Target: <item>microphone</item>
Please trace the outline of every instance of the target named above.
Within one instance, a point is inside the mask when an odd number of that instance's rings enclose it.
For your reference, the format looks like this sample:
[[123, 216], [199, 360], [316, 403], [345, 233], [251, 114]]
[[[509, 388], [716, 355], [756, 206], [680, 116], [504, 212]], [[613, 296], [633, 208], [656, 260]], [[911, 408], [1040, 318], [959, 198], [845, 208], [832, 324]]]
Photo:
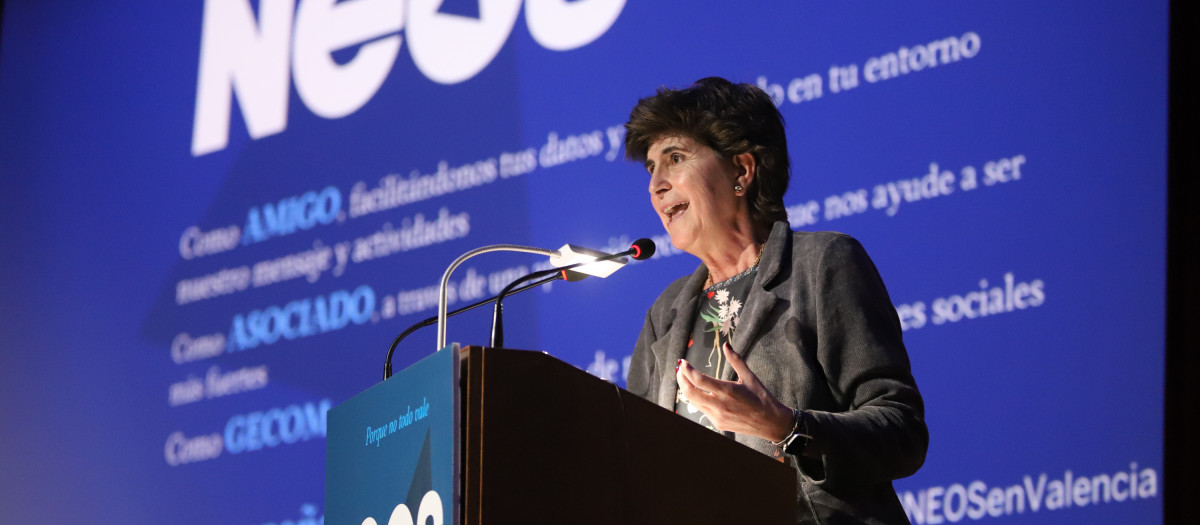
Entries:
[[640, 238], [632, 243], [629, 251], [634, 252], [629, 255], [635, 260], [645, 260], [650, 258], [656, 253], [656, 245], [652, 240], [645, 238]]
[[490, 347], [495, 348], [503, 348], [503, 336], [502, 303], [503, 298], [510, 294], [510, 290], [519, 283], [532, 279], [538, 279], [559, 271], [568, 271], [574, 268], [610, 261], [618, 262], [616, 267], [603, 274], [604, 277], [625, 264], [624, 257], [628, 256], [636, 260], [646, 260], [653, 256], [657, 247], [651, 239], [641, 238], [632, 243], [629, 249], [615, 254], [604, 255], [589, 261], [580, 262], [556, 268], [530, 273], [509, 283], [496, 297], [494, 311]]
[[[440, 317], [435, 315], [412, 325], [395, 338], [388, 351], [385, 362], [383, 379], [387, 381], [392, 375], [392, 364], [394, 353], [399, 343], [407, 336], [419, 329], [436, 323]], [[590, 275], [568, 269], [564, 269], [550, 276], [513, 290], [508, 295], [514, 295], [556, 280], [562, 280], [570, 282], [581, 281]], [[494, 296], [447, 313], [446, 318], [454, 316], [498, 300], [500, 296]]]

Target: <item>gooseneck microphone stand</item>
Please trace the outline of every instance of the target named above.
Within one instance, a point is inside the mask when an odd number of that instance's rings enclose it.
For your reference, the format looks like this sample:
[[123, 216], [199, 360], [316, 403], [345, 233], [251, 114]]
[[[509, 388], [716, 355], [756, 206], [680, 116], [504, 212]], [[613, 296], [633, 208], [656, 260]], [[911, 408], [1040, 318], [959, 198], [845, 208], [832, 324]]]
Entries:
[[[406, 337], [417, 330], [438, 322], [439, 316], [432, 316], [409, 327], [396, 337], [390, 347], [385, 362], [383, 379], [387, 381], [392, 375], [392, 365], [394, 353], [400, 342]], [[508, 295], [514, 295], [556, 280], [577, 281], [587, 277], [587, 275], [573, 272], [558, 272], [552, 276], [539, 280], [508, 292]], [[498, 300], [502, 296], [498, 295], [466, 306], [447, 313], [446, 318], [457, 315]]]

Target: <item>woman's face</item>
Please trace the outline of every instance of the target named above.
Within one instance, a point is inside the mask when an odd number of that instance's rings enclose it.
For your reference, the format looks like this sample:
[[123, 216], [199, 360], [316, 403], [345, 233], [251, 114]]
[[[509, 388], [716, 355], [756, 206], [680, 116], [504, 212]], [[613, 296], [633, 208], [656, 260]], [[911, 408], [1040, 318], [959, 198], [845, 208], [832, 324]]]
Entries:
[[646, 167], [650, 174], [649, 192], [652, 204], [676, 248], [703, 258], [714, 242], [735, 228], [741, 214], [748, 214], [741, 206], [733, 188], [737, 182], [737, 169], [731, 162], [719, 159], [710, 148], [686, 136], [671, 135], [658, 138], [648, 149]]

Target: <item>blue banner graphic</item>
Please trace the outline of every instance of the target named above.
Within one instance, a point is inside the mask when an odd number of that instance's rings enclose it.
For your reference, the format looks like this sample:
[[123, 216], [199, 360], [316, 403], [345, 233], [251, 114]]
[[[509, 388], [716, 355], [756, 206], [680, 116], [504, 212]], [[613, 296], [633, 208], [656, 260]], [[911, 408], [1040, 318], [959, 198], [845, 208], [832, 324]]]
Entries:
[[327, 515], [332, 523], [426, 523], [429, 518], [435, 523], [455, 524], [457, 494], [456, 485], [457, 387], [458, 349], [448, 347], [418, 362], [330, 411], [326, 458], [325, 500]]

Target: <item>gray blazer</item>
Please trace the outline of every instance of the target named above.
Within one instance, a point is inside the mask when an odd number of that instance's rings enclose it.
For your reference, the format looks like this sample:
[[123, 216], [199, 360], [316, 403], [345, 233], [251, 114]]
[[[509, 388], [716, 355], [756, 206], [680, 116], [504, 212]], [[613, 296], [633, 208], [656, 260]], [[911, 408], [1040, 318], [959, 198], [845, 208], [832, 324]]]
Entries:
[[[908, 522], [890, 481], [913, 474], [923, 463], [928, 443], [923, 403], [912, 376], [897, 315], [874, 265], [858, 242], [845, 234], [792, 232], [786, 222], [775, 223], [761, 256], [758, 273], [738, 320], [732, 346], [763, 383], [783, 404], [804, 410], [820, 459], [788, 457], [788, 463], [795, 468], [801, 493], [797, 494], [798, 523], [855, 523], [888, 524]], [[673, 364], [684, 355], [707, 270], [702, 264], [692, 275], [674, 281], [651, 306], [635, 348], [627, 381], [628, 390], [673, 411], [677, 389]], [[765, 439], [734, 433], [734, 440], [771, 456], [775, 448]], [[732, 371], [727, 368], [720, 379], [732, 380]]]

